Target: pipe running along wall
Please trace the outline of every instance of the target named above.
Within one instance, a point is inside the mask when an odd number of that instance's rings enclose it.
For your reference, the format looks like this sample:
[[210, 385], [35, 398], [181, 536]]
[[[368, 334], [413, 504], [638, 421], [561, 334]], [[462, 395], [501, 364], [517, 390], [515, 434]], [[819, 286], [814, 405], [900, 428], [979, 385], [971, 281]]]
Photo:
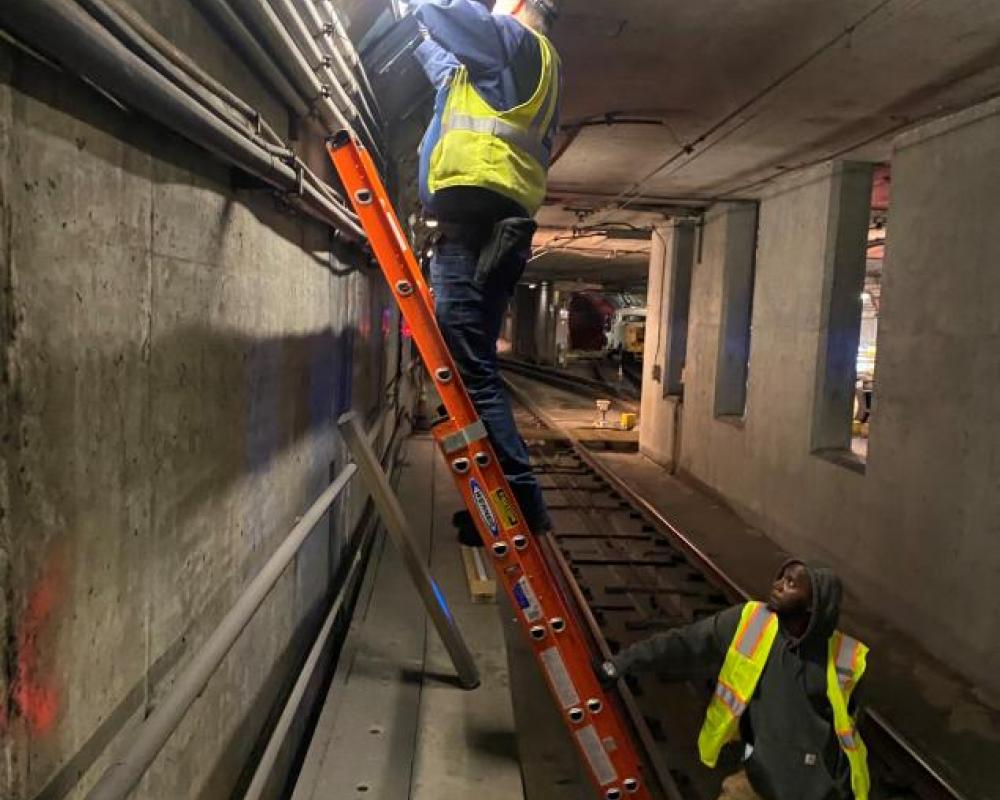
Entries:
[[365, 236], [353, 214], [333, 200], [331, 193], [306, 180], [301, 165], [287, 163], [268, 146], [239, 131], [131, 51], [78, 5], [64, 0], [5, 0], [0, 5], [0, 22], [11, 32], [39, 51], [47, 54], [118, 99], [286, 194], [290, 203], [311, 216], [358, 240]]

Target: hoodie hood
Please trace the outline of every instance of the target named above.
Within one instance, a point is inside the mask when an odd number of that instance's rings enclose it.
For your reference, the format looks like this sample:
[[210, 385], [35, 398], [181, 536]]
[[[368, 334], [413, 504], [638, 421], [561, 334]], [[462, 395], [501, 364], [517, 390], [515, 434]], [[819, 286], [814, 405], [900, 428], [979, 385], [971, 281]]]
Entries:
[[841, 581], [831, 569], [812, 565], [799, 559], [791, 559], [782, 564], [776, 575], [776, 580], [789, 565], [799, 564], [804, 567], [810, 578], [812, 590], [812, 604], [810, 610], [810, 620], [805, 633], [796, 642], [800, 644], [810, 641], [826, 641], [834, 632], [838, 623], [843, 590]]

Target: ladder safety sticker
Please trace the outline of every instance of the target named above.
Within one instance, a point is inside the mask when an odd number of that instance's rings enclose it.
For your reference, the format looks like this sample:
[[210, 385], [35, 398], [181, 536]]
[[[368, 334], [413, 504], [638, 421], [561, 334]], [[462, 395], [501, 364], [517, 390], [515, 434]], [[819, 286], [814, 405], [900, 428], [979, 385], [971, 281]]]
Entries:
[[576, 732], [576, 738], [587, 760], [592, 771], [601, 785], [607, 784], [617, 780], [617, 773], [593, 725], [590, 725]]
[[512, 590], [516, 600], [523, 613], [526, 620], [531, 623], [539, 621], [542, 617], [542, 611], [536, 595], [525, 577], [521, 577], [514, 585]]
[[556, 647], [551, 647], [541, 652], [540, 657], [548, 675], [551, 684], [564, 710], [579, 705], [580, 699], [566, 668], [565, 663]]
[[472, 479], [470, 482], [471, 491], [479, 514], [488, 530], [494, 538], [499, 537], [499, 529], [496, 517], [488, 502], [486, 495], [482, 488], [476, 480]]
[[399, 225], [398, 221], [394, 212], [390, 212], [385, 206], [383, 201], [383, 210], [393, 233], [401, 250], [405, 253], [409, 248], [409, 244]]
[[499, 513], [500, 519], [505, 529], [511, 529], [517, 526], [519, 521], [518, 516], [510, 500], [505, 492], [501, 487], [492, 492], [492, 496]]

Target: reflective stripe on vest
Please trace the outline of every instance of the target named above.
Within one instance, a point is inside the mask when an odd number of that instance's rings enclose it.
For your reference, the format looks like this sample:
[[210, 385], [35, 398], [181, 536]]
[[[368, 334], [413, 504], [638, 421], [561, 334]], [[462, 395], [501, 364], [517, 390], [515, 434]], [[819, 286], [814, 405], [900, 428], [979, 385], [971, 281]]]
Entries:
[[[777, 617], [761, 603], [748, 603], [744, 606], [736, 633], [730, 645], [698, 739], [701, 760], [709, 766], [715, 767], [722, 746], [737, 735], [740, 716], [745, 712], [768, 659], [778, 628]], [[852, 789], [855, 800], [869, 800], [870, 778], [867, 765], [867, 750], [849, 711], [850, 698], [854, 688], [865, 672], [868, 649], [863, 643], [836, 630], [829, 640], [827, 666], [827, 693], [833, 713], [834, 730], [850, 765]]]
[[842, 689], [846, 691], [852, 685], [852, 681], [859, 657], [860, 649], [863, 645], [857, 640], [845, 635], [840, 635], [834, 661], [839, 683]]
[[734, 717], [738, 717], [746, 710], [746, 702], [738, 695], [734, 689], [720, 680], [716, 686], [715, 693], [718, 698], [724, 704]]
[[514, 200], [530, 214], [534, 214], [544, 198], [548, 157], [545, 146], [545, 138], [555, 115], [559, 90], [559, 59], [548, 40], [532, 31], [539, 44], [541, 56], [541, 71], [538, 85], [528, 101], [507, 111], [498, 111], [485, 102], [473, 86], [466, 67], [459, 68], [453, 76], [441, 120], [441, 134], [431, 154], [428, 187], [432, 193], [454, 186], [473, 186], [493, 190]]
[[738, 633], [735, 642], [735, 649], [746, 658], [752, 659], [764, 639], [764, 634], [768, 624], [772, 621], [775, 615], [762, 604], [753, 604], [757, 606], [752, 610], [749, 619]]

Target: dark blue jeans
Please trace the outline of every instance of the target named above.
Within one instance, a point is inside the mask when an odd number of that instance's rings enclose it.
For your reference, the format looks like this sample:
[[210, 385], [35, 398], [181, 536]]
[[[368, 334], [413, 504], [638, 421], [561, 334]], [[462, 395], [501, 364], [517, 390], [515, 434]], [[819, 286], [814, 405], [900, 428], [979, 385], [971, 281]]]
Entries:
[[498, 370], [496, 343], [513, 289], [523, 271], [527, 256], [526, 252], [516, 253], [497, 264], [486, 274], [478, 274], [479, 247], [473, 238], [452, 237], [439, 240], [431, 265], [431, 281], [434, 291], [436, 316], [443, 335], [474, 404], [485, 425], [499, 462], [530, 528], [536, 534], [551, 531], [552, 524], [537, 481], [532, 471], [526, 445], [518, 433], [509, 401]]

